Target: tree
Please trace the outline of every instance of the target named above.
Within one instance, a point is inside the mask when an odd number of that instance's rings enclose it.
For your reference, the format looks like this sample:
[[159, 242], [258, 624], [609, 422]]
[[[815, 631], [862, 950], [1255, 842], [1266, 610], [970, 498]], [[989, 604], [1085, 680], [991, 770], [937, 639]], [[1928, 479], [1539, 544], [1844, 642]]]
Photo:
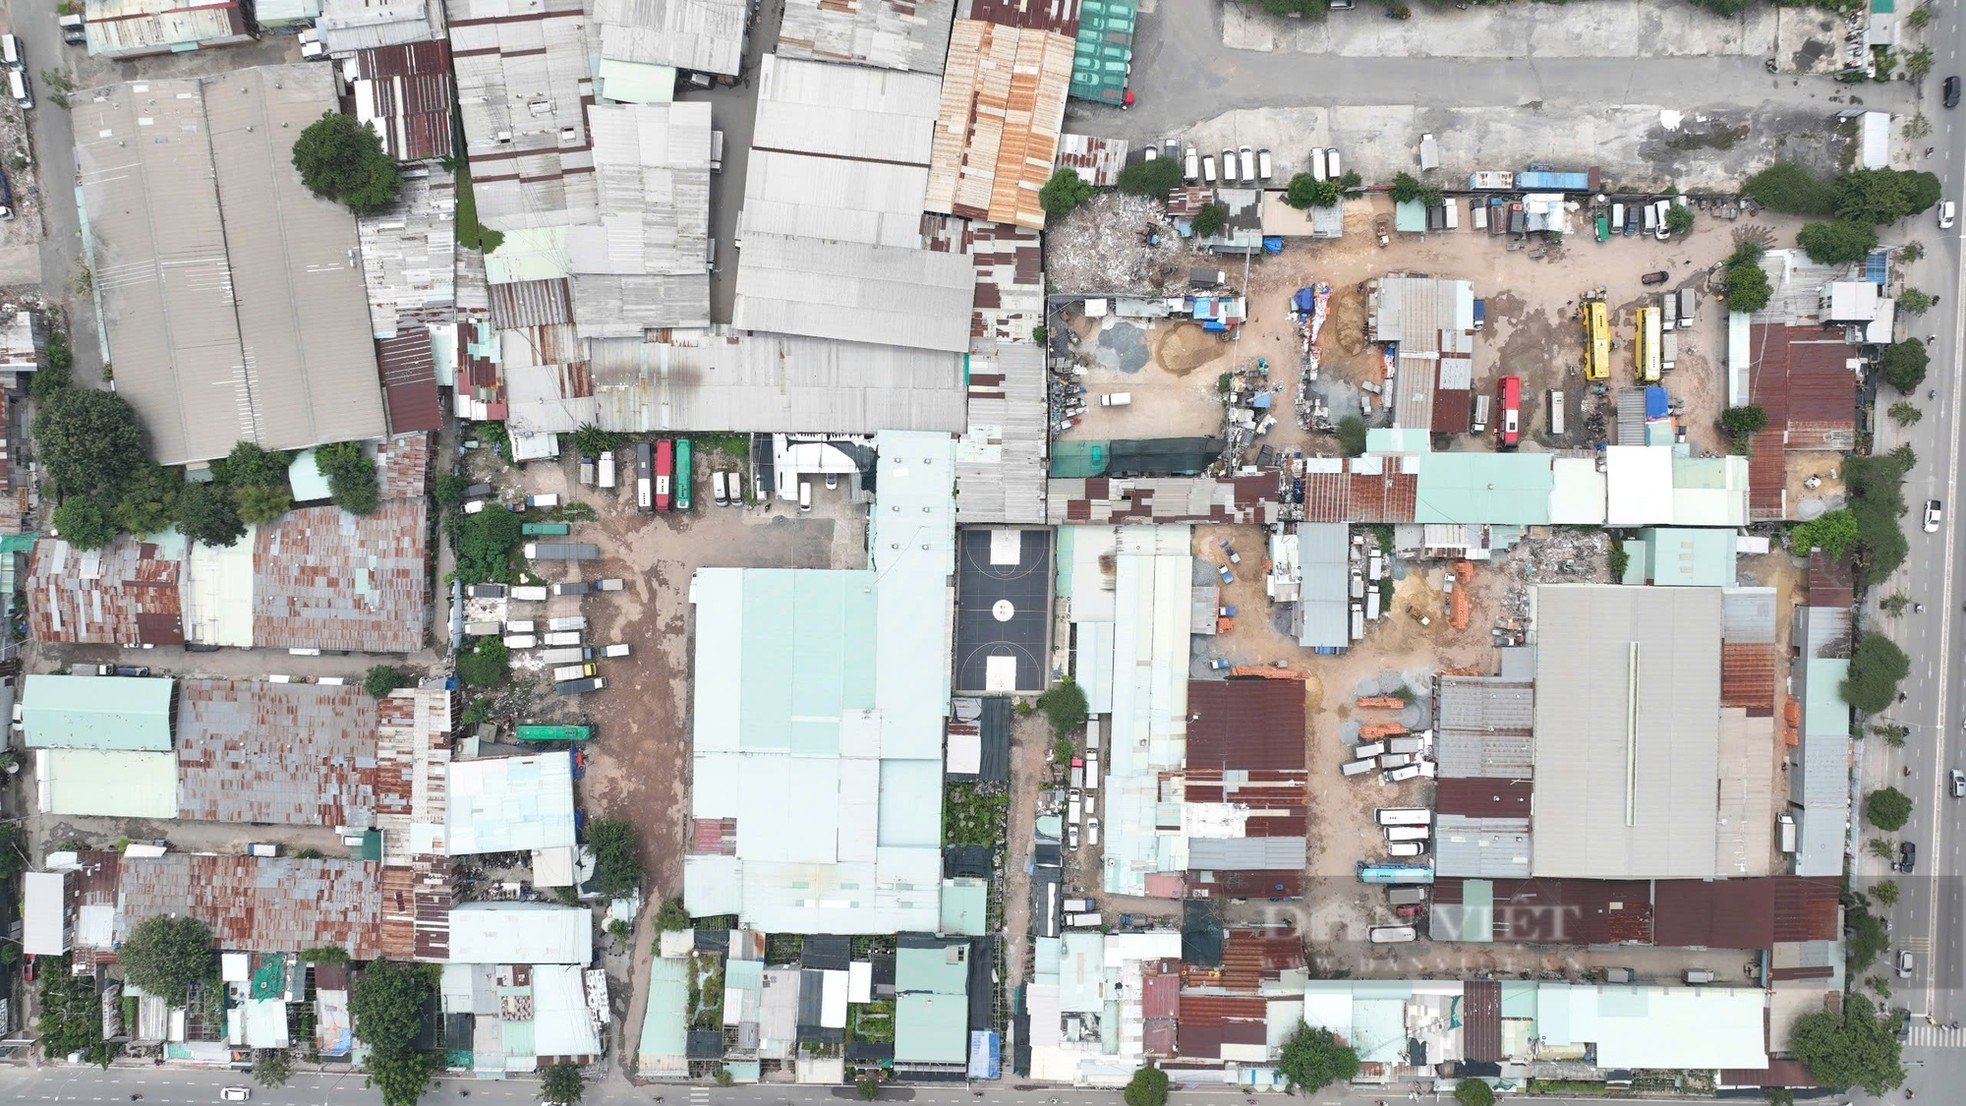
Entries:
[[271, 523], [287, 513], [292, 507], [291, 495], [284, 486], [278, 487], [263, 485], [246, 485], [233, 488], [232, 492], [238, 515], [243, 522], [256, 525]]
[[1094, 192], [1093, 186], [1072, 169], [1062, 168], [1055, 171], [1040, 191], [1040, 205], [1048, 217], [1061, 217], [1091, 198]]
[[1912, 809], [1912, 799], [1893, 787], [1887, 787], [1871, 791], [1866, 797], [1864, 811], [1866, 821], [1876, 828], [1891, 832], [1901, 829], [1908, 820]]
[[462, 519], [453, 540], [457, 576], [466, 583], [506, 582], [511, 579], [511, 552], [522, 536], [522, 523], [517, 513], [494, 506], [478, 513], [453, 517]]
[[1908, 400], [1900, 399], [1892, 404], [1888, 409], [1887, 413], [1899, 427], [1914, 425], [1922, 419], [1922, 411]]
[[655, 919], [655, 928], [658, 933], [689, 928], [691, 919], [680, 898], [672, 898], [663, 901], [657, 912]]
[[86, 492], [113, 489], [147, 461], [142, 435], [134, 410], [117, 393], [65, 388], [42, 402], [32, 428], [41, 462], [60, 492]]
[[1855, 515], [1848, 508], [1831, 511], [1796, 526], [1791, 533], [1791, 549], [1799, 555], [1806, 555], [1811, 549], [1822, 549], [1837, 561], [1845, 558], [1860, 536], [1859, 526]]
[[730, 1087], [735, 1081], [727, 1065], [719, 1068], [713, 1073], [713, 1082], [720, 1087]]
[[1675, 203], [1669, 205], [1665, 222], [1669, 234], [1682, 235], [1690, 231], [1694, 224], [1694, 215], [1690, 207]]
[[1843, 218], [1873, 225], [1891, 223], [1928, 209], [1940, 199], [1942, 187], [1936, 176], [1928, 172], [1886, 169], [1858, 169], [1844, 175], [1835, 185], [1835, 211]]
[[620, 448], [627, 441], [627, 436], [617, 432], [606, 431], [591, 423], [586, 423], [575, 430], [572, 436], [573, 444], [580, 456], [597, 457], [601, 454]]
[[1860, 1085], [1873, 1095], [1881, 1095], [1903, 1083], [1905, 1077], [1899, 1043], [1887, 1025], [1879, 1021], [1869, 1001], [1844, 1002], [1842, 1014], [1825, 1011], [1806, 1015], [1794, 1024], [1789, 1043], [1790, 1052], [1807, 1066], [1815, 1081], [1824, 1088], [1839, 1091]]
[[613, 898], [639, 890], [643, 876], [637, 841], [631, 824], [625, 820], [610, 819], [590, 822], [587, 828], [587, 842], [595, 855], [594, 888], [602, 896]]
[[855, 1082], [856, 1092], [861, 1100], [872, 1101], [879, 1097], [881, 1090], [881, 1085], [879, 1079], [872, 1077], [862, 1077]]
[[479, 638], [475, 648], [457, 659], [456, 670], [457, 677], [467, 685], [486, 688], [499, 686], [505, 682], [509, 673], [509, 650], [498, 636]]
[[1800, 215], [1827, 215], [1835, 211], [1836, 193], [1834, 186], [1819, 179], [1794, 162], [1780, 160], [1748, 178], [1743, 187], [1744, 194], [1762, 206], [1774, 211]]
[[1808, 223], [1798, 232], [1797, 243], [1812, 260], [1820, 264], [1839, 265], [1861, 261], [1877, 244], [1877, 234], [1871, 226], [1847, 219]]
[[1881, 378], [1903, 394], [1913, 393], [1925, 379], [1929, 362], [1929, 354], [1924, 344], [1914, 339], [1906, 339], [1887, 346], [1883, 351], [1879, 360]]
[[373, 698], [380, 699], [387, 697], [394, 690], [409, 686], [411, 681], [407, 673], [395, 666], [378, 664], [368, 669], [364, 678], [364, 688]]
[[1726, 300], [1731, 311], [1751, 313], [1763, 309], [1772, 297], [1772, 288], [1765, 272], [1753, 261], [1732, 264], [1725, 272]]
[[188, 539], [213, 547], [231, 547], [245, 534], [245, 526], [239, 515], [236, 502], [228, 490], [212, 482], [187, 482], [179, 499], [177, 527]]
[[1464, 1078], [1457, 1085], [1454, 1093], [1455, 1101], [1461, 1106], [1493, 1106], [1495, 1095], [1490, 1085], [1480, 1079]]
[[453, 471], [445, 473], [434, 482], [433, 497], [440, 506], [447, 509], [455, 509], [463, 506], [470, 483], [469, 477], [460, 472]]
[[85, 550], [97, 549], [112, 543], [118, 534], [100, 496], [88, 494], [76, 494], [66, 497], [53, 512], [52, 519], [55, 531], [74, 548]]
[[1335, 432], [1341, 448], [1347, 456], [1358, 457], [1365, 452], [1367, 438], [1366, 427], [1359, 417], [1349, 415], [1340, 419], [1336, 425]]
[[285, 1052], [275, 1049], [256, 1050], [252, 1071], [253, 1078], [263, 1087], [271, 1089], [284, 1086], [291, 1077], [291, 1066], [289, 1058]]
[[1934, 57], [1930, 47], [1925, 47], [1908, 54], [1905, 59], [1906, 72], [1914, 80], [1922, 79], [1931, 72], [1934, 62]]
[[1887, 907], [1894, 905], [1898, 901], [1900, 893], [1898, 885], [1893, 881], [1886, 880], [1875, 884], [1870, 891], [1872, 897]]
[[185, 484], [182, 470], [145, 463], [136, 469], [122, 482], [113, 512], [113, 520], [120, 529], [136, 535], [156, 534], [170, 527], [178, 517], [180, 500]]
[[373, 513], [379, 505], [379, 493], [376, 464], [358, 442], [342, 442], [319, 447], [315, 454], [316, 467], [327, 477], [332, 502], [353, 514], [366, 515]]
[[1769, 417], [1763, 408], [1753, 405], [1726, 408], [1721, 415], [1721, 426], [1738, 447], [1737, 452], [1746, 453], [1746, 443], [1767, 426]]
[[180, 1003], [192, 985], [213, 977], [217, 962], [212, 931], [204, 922], [188, 916], [158, 915], [147, 919], [137, 925], [116, 952], [125, 978], [147, 992], [164, 998], [174, 1004]]
[[283, 487], [287, 485], [289, 468], [294, 456], [286, 452], [269, 451], [252, 442], [243, 440], [237, 443], [225, 458], [212, 462], [212, 471], [218, 481], [234, 487], [254, 486]]
[[1933, 297], [1917, 288], [1906, 288], [1901, 294], [1898, 301], [1899, 307], [1910, 315], [1921, 316], [1932, 307], [1935, 301]]
[[1356, 1051], [1340, 1044], [1329, 1030], [1302, 1024], [1282, 1047], [1278, 1067], [1295, 1091], [1314, 1092], [1333, 1082], [1348, 1082], [1358, 1074], [1359, 1062]]
[[430, 1054], [416, 1051], [391, 1051], [373, 1050], [365, 1064], [366, 1086], [377, 1091], [384, 1106], [413, 1106], [434, 1084], [438, 1063]]
[[1227, 210], [1225, 205], [1211, 202], [1202, 205], [1195, 213], [1191, 220], [1191, 229], [1197, 237], [1207, 237], [1219, 234], [1226, 224]]
[[1084, 690], [1067, 676], [1040, 695], [1037, 704], [1049, 721], [1055, 736], [1069, 736], [1084, 726], [1087, 718], [1088, 704]]
[[1165, 1071], [1152, 1066], [1139, 1068], [1124, 1089], [1123, 1098], [1126, 1106], [1165, 1106], [1168, 1097], [1169, 1079]]
[[1328, 0], [1258, 0], [1265, 11], [1273, 15], [1322, 18], [1329, 12]]
[[[1872, 714], [1885, 710], [1894, 701], [1898, 686], [1909, 672], [1909, 660], [1904, 651], [1889, 639], [1877, 634], [1868, 634], [1859, 640], [1853, 650], [1847, 675], [1840, 688], [1844, 699], [1859, 710]], [[1880, 826], [1889, 829], [1895, 826]]]
[[1389, 192], [1390, 198], [1396, 203], [1403, 203], [1420, 199], [1425, 186], [1409, 173], [1402, 171], [1396, 173]]
[[1295, 208], [1304, 209], [1329, 206], [1338, 202], [1342, 196], [1342, 183], [1335, 180], [1319, 180], [1309, 173], [1300, 173], [1291, 178], [1285, 192], [1285, 203]]
[[1117, 178], [1116, 184], [1120, 191], [1157, 200], [1164, 200], [1168, 194], [1182, 183], [1182, 168], [1175, 159], [1157, 158], [1153, 160], [1136, 162], [1123, 168]]
[[436, 1070], [434, 1058], [413, 1048], [422, 1024], [422, 1011], [434, 989], [434, 974], [430, 966], [380, 960], [371, 962], [357, 977], [348, 1001], [355, 1035], [372, 1047], [367, 1066], [368, 1086], [379, 1091], [385, 1106], [412, 1106], [430, 1085]]
[[569, 1062], [562, 1061], [546, 1068], [543, 1073], [538, 1097], [542, 1103], [572, 1106], [580, 1101], [584, 1090], [585, 1079], [579, 1067]]
[[344, 203], [355, 215], [371, 214], [387, 208], [394, 202], [401, 181], [396, 164], [383, 149], [377, 132], [348, 115], [329, 111], [302, 132], [293, 146], [292, 162], [307, 187], [317, 195]]

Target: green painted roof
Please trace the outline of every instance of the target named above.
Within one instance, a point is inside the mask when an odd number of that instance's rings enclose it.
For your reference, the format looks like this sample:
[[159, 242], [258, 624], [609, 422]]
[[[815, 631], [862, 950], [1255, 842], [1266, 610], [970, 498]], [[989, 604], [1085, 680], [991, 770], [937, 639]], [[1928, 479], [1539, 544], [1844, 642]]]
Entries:
[[1426, 232], [1427, 226], [1425, 206], [1418, 200], [1408, 200], [1395, 202], [1395, 230], [1401, 232]]
[[651, 962], [646, 1009], [639, 1050], [644, 1062], [656, 1059], [677, 1059], [685, 1056], [687, 1051], [688, 963], [686, 959], [657, 957]]
[[23, 694], [23, 720], [27, 745], [32, 748], [52, 748], [160, 752], [172, 749], [171, 703], [173, 679], [53, 675], [28, 675]]
[[1735, 554], [1737, 542], [1734, 530], [1713, 528], [1651, 528], [1641, 532], [1645, 540], [1646, 574], [1654, 585], [1717, 587], [1732, 585], [1735, 581]]
[[898, 948], [896, 958], [895, 1062], [900, 1063], [964, 1063], [968, 1057], [968, 945], [934, 948]]
[[1472, 942], [1492, 943], [1494, 939], [1493, 882], [1485, 879], [1469, 879], [1463, 883], [1463, 923], [1461, 940]]
[[1505, 452], [1430, 453], [1423, 458], [1416, 484], [1415, 521], [1420, 523], [1544, 525], [1550, 523], [1550, 502], [1555, 480], [1550, 454]]
[[940, 931], [947, 934], [963, 936], [982, 936], [988, 932], [987, 923], [988, 883], [983, 879], [960, 878], [944, 880], [941, 893]]
[[743, 751], [779, 751], [818, 756], [839, 755], [841, 714], [874, 707], [875, 669], [871, 661], [875, 638], [876, 605], [873, 573], [787, 570], [755, 570], [746, 575], [743, 595], [744, 615], [740, 631], [741, 671], [759, 677], [743, 681], [738, 740]]
[[1847, 732], [1849, 708], [1839, 688], [1849, 673], [1850, 661], [1846, 659], [1813, 658], [1806, 661], [1803, 724], [1804, 736], [1836, 735]]

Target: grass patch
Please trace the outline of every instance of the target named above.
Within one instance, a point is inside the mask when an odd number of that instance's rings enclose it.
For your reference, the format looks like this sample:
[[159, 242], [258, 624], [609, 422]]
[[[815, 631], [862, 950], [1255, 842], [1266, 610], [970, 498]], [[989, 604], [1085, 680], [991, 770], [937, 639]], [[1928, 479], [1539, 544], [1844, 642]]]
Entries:
[[484, 227], [478, 220], [472, 181], [468, 165], [460, 161], [456, 175], [456, 235], [459, 245], [489, 254], [495, 251], [504, 240], [503, 234]]
[[1002, 841], [1009, 800], [1005, 792], [984, 792], [974, 783], [954, 783], [945, 788], [944, 811], [944, 828], [945, 844], [958, 845], [992, 846]]

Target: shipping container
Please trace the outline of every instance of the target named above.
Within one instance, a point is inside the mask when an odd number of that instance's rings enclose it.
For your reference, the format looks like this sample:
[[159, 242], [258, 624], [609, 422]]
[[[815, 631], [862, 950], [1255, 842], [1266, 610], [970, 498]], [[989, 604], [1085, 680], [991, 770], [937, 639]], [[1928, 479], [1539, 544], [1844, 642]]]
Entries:
[[593, 590], [593, 586], [590, 582], [582, 581], [569, 581], [550, 584], [550, 593], [557, 597], [578, 596], [587, 594]]
[[1677, 312], [1678, 298], [1675, 292], [1668, 291], [1662, 294], [1660, 305], [1662, 329], [1667, 330], [1677, 329]]
[[692, 506], [692, 448], [690, 438], [677, 438], [675, 446], [675, 460], [674, 503], [677, 510], [690, 510]]
[[535, 620], [508, 620], [504, 625], [506, 632], [518, 634], [528, 634], [536, 632]]
[[543, 664], [554, 665], [593, 660], [595, 650], [586, 646], [566, 646], [543, 650], [538, 658]]
[[1094, 912], [1069, 915], [1065, 917], [1065, 924], [1070, 927], [1079, 928], [1097, 928], [1103, 924], [1102, 914]]
[[1689, 286], [1678, 290], [1678, 328], [1687, 329], [1692, 326], [1697, 306], [1697, 292], [1695, 288]]
[[1421, 887], [1396, 887], [1388, 890], [1387, 897], [1389, 904], [1395, 906], [1419, 904], [1426, 903], [1428, 896], [1427, 890]]
[[1390, 753], [1418, 754], [1424, 750], [1426, 743], [1426, 738], [1416, 735], [1408, 734], [1389, 738], [1385, 743], [1386, 751]]
[[619, 578], [604, 578], [594, 582], [594, 590], [600, 592], [618, 592], [624, 590], [625, 582]]
[[1413, 763], [1416, 755], [1409, 753], [1387, 753], [1378, 758], [1380, 768], [1389, 770], [1407, 767]]
[[1387, 841], [1421, 841], [1428, 840], [1432, 834], [1429, 826], [1419, 825], [1417, 826], [1393, 826], [1383, 827]]
[[1431, 884], [1434, 880], [1434, 871], [1429, 865], [1373, 864], [1360, 861], [1356, 866], [1357, 877], [1361, 882], [1371, 884]]
[[651, 445], [647, 442], [641, 442], [635, 446], [637, 506], [639, 511], [648, 512], [653, 510]]
[[1341, 767], [1341, 774], [1348, 777], [1362, 775], [1377, 768], [1377, 758], [1365, 758], [1344, 763]]
[[510, 588], [510, 599], [518, 601], [532, 601], [543, 602], [549, 597], [545, 585], [517, 585]]
[[596, 481], [596, 464], [593, 459], [584, 456], [579, 459], [579, 482], [584, 486], [592, 486]]
[[502, 623], [495, 621], [471, 621], [464, 624], [463, 633], [467, 636], [489, 636], [499, 634], [502, 628]]
[[583, 615], [553, 617], [547, 621], [547, 629], [557, 632], [586, 630], [587, 626], [587, 620]]
[[507, 594], [507, 587], [502, 584], [473, 584], [464, 589], [467, 596], [473, 598], [504, 598]]
[[1096, 791], [1099, 786], [1099, 777], [1101, 773], [1100, 757], [1096, 754], [1089, 754], [1086, 759], [1086, 782], [1084, 786], [1087, 791]]
[[508, 634], [503, 636], [502, 641], [509, 650], [526, 650], [534, 648], [538, 643], [537, 636], [530, 634]]
[[1403, 943], [1417, 940], [1417, 930], [1410, 926], [1374, 926], [1369, 929], [1368, 934], [1370, 943]]
[[590, 740], [593, 734], [592, 727], [584, 725], [522, 725], [516, 726], [516, 740], [523, 742], [548, 742], [557, 741], [578, 742]]
[[1083, 800], [1081, 794], [1073, 793], [1068, 800], [1067, 817], [1068, 823], [1075, 826], [1081, 823], [1083, 818]]
[[1380, 808], [1375, 811], [1375, 820], [1379, 826], [1415, 825], [1430, 825], [1432, 821], [1432, 811], [1427, 808]]
[[560, 496], [556, 493], [542, 493], [526, 497], [525, 505], [530, 508], [544, 508], [561, 506]]
[[528, 560], [588, 560], [597, 559], [599, 555], [598, 545], [590, 543], [582, 543], [547, 541], [525, 543], [523, 551]]
[[1368, 759], [1375, 758], [1388, 751], [1384, 743], [1375, 741], [1360, 744], [1354, 747], [1351, 754], [1355, 758]]
[[1066, 913], [1084, 913], [1093, 911], [1095, 907], [1094, 901], [1090, 898], [1084, 897], [1065, 898], [1062, 909]]
[[1415, 763], [1395, 768], [1386, 772], [1384, 776], [1384, 782], [1391, 783], [1398, 783], [1417, 778], [1422, 774], [1422, 765]]
[[1086, 725], [1086, 746], [1089, 751], [1097, 752], [1100, 748], [1101, 734], [1101, 722], [1096, 716], [1088, 719]]
[[580, 630], [560, 632], [549, 632], [541, 635], [540, 642], [543, 646], [552, 647], [576, 646], [581, 644], [582, 634]]

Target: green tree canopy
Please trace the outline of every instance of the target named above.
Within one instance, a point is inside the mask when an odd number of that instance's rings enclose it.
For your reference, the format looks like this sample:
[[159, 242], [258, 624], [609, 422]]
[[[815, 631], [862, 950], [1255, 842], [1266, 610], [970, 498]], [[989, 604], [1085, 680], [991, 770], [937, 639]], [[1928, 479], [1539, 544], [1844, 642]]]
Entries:
[[1912, 810], [1912, 799], [1892, 786], [1868, 792], [1865, 803], [1865, 820], [1876, 828], [1891, 832], [1901, 829], [1908, 820]]
[[855, 1081], [856, 1093], [861, 1100], [872, 1101], [879, 1097], [881, 1089], [880, 1081], [873, 1077], [863, 1077]]
[[1832, 559], [1841, 560], [1848, 555], [1861, 536], [1856, 514], [1847, 508], [1831, 511], [1794, 527], [1791, 533], [1791, 550], [1800, 555], [1806, 555], [1811, 549], [1823, 549]]
[[680, 898], [672, 898], [663, 901], [657, 912], [654, 923], [657, 933], [673, 930], [689, 929], [691, 919]]
[[1040, 191], [1040, 205], [1048, 217], [1062, 217], [1093, 196], [1094, 190], [1074, 169], [1062, 168], [1055, 171]]
[[291, 1065], [286, 1053], [278, 1049], [260, 1049], [255, 1052], [252, 1073], [254, 1080], [262, 1086], [269, 1089], [284, 1086], [291, 1078]]
[[397, 1052], [374, 1051], [365, 1063], [366, 1086], [378, 1092], [384, 1106], [413, 1106], [434, 1084], [438, 1065], [435, 1057], [427, 1053], [413, 1051]]
[[291, 496], [285, 486], [244, 485], [231, 488], [239, 518], [244, 522], [257, 525], [271, 523], [287, 513], [292, 507]]
[[126, 978], [145, 991], [177, 1004], [193, 985], [214, 976], [217, 962], [212, 931], [203, 921], [187, 916], [159, 915], [140, 921], [116, 952]]
[[1744, 194], [1762, 206], [1774, 211], [1800, 215], [1827, 215], [1834, 212], [1837, 198], [1835, 187], [1810, 173], [1795, 162], [1779, 161], [1749, 177], [1743, 188]]
[[368, 1085], [380, 1093], [384, 1106], [412, 1106], [430, 1086], [436, 1071], [435, 1058], [413, 1047], [422, 1023], [422, 1009], [434, 991], [435, 974], [431, 966], [380, 960], [371, 962], [357, 977], [348, 1000], [355, 1035], [372, 1048], [366, 1067]]
[[368, 694], [377, 699], [386, 698], [393, 690], [410, 686], [411, 680], [407, 673], [395, 666], [379, 664], [368, 669], [364, 678], [364, 689]]
[[1879, 361], [1881, 378], [1903, 394], [1911, 394], [1925, 379], [1929, 362], [1929, 354], [1924, 344], [1914, 339], [1906, 339], [1887, 346], [1883, 351]]
[[61, 537], [77, 549], [89, 550], [103, 547], [115, 540], [117, 532], [101, 497], [84, 493], [67, 496], [54, 511], [52, 517], [54, 527]]
[[397, 166], [383, 149], [378, 135], [370, 127], [341, 112], [329, 111], [300, 133], [293, 147], [292, 161], [306, 186], [317, 195], [342, 202], [355, 214], [371, 214], [387, 208], [394, 202], [401, 181]]
[[1165, 1071], [1152, 1066], [1139, 1068], [1123, 1090], [1123, 1100], [1127, 1106], [1165, 1106], [1168, 1097], [1169, 1079]]
[[1808, 223], [1798, 232], [1797, 243], [1811, 259], [1819, 264], [1834, 265], [1848, 264], [1861, 261], [1878, 243], [1876, 231], [1871, 225], [1848, 219], [1839, 219], [1833, 221]]
[[474, 648], [458, 657], [455, 671], [459, 679], [467, 685], [484, 688], [496, 687], [505, 683], [509, 674], [509, 650], [498, 636], [481, 637]]
[[1768, 418], [1766, 410], [1754, 404], [1727, 408], [1721, 413], [1721, 427], [1733, 438], [1737, 440], [1749, 439], [1768, 426]]
[[1191, 229], [1198, 237], [1207, 237], [1219, 234], [1226, 224], [1227, 210], [1223, 204], [1210, 202], [1203, 204], [1195, 213], [1191, 220]]
[[236, 501], [227, 489], [213, 482], [187, 482], [179, 498], [177, 528], [189, 539], [212, 547], [231, 547], [245, 534], [245, 525], [239, 514]]
[[60, 492], [86, 492], [115, 489], [148, 460], [135, 411], [115, 392], [64, 388], [42, 401], [32, 429], [42, 464]]
[[1694, 213], [1690, 207], [1675, 203], [1669, 205], [1666, 217], [1666, 227], [1669, 233], [1682, 235], [1690, 231], [1694, 224]]
[[1402, 203], [1422, 198], [1424, 187], [1419, 180], [1409, 173], [1402, 171], [1395, 174], [1389, 193], [1392, 200], [1396, 203]]
[[1055, 736], [1068, 736], [1084, 726], [1087, 718], [1088, 704], [1084, 690], [1067, 676], [1041, 694], [1037, 702], [1039, 708], [1046, 715]]
[[1288, 205], [1301, 209], [1328, 206], [1338, 202], [1342, 196], [1342, 183], [1334, 180], [1318, 180], [1310, 173], [1299, 173], [1292, 177], [1285, 190], [1285, 201]]
[[1772, 287], [1766, 273], [1753, 261], [1733, 263], [1725, 272], [1726, 298], [1729, 310], [1750, 313], [1763, 309], [1772, 297]]
[[1847, 675], [1841, 686], [1843, 696], [1851, 705], [1868, 714], [1880, 713], [1894, 702], [1899, 684], [1909, 674], [1909, 659], [1902, 649], [1888, 638], [1878, 634], [1867, 634], [1859, 640], [1853, 650]]
[[1341, 1044], [1329, 1030], [1304, 1025], [1299, 1026], [1281, 1050], [1278, 1067], [1295, 1091], [1314, 1092], [1333, 1082], [1346, 1082], [1356, 1077], [1360, 1068], [1356, 1051]]
[[574, 1106], [581, 1101], [585, 1085], [585, 1079], [579, 1067], [569, 1062], [562, 1061], [549, 1066], [543, 1070], [538, 1097], [542, 1103], [560, 1106]]
[[512, 576], [511, 553], [522, 537], [522, 522], [516, 513], [493, 505], [476, 514], [453, 515], [456, 527], [453, 544], [457, 561], [457, 576], [467, 583], [494, 582], [509, 582]]
[[1357, 457], [1364, 454], [1367, 442], [1367, 430], [1361, 418], [1354, 415], [1347, 415], [1339, 420], [1336, 425], [1335, 432], [1341, 447], [1347, 456]]
[[1182, 168], [1175, 159], [1158, 158], [1148, 161], [1141, 161], [1125, 166], [1118, 175], [1116, 183], [1120, 191], [1157, 200], [1165, 200], [1168, 194], [1182, 183]]
[[292, 453], [269, 451], [252, 442], [243, 440], [237, 443], [226, 457], [212, 463], [213, 474], [221, 482], [234, 487], [252, 486], [285, 487], [288, 482], [288, 470], [293, 460]]
[[597, 892], [609, 898], [624, 895], [639, 889], [643, 875], [638, 844], [631, 824], [625, 820], [609, 819], [590, 822], [587, 827], [587, 840], [595, 855], [594, 887]]
[[1456, 1103], [1460, 1106], [1491, 1106], [1496, 1101], [1493, 1089], [1484, 1081], [1474, 1078], [1463, 1078], [1456, 1086], [1454, 1096]]
[[1838, 1091], [1860, 1086], [1873, 1095], [1881, 1095], [1903, 1083], [1905, 1076], [1899, 1043], [1887, 1025], [1879, 1021], [1869, 1001], [1845, 1001], [1842, 1013], [1820, 1012], [1806, 1015], [1794, 1024], [1788, 1050], [1807, 1067], [1818, 1084], [1827, 1089]]
[[353, 514], [366, 515], [373, 513], [379, 505], [379, 490], [376, 464], [359, 442], [342, 442], [319, 447], [315, 454], [316, 465], [327, 478], [332, 502]]
[[1891, 223], [1929, 209], [1941, 198], [1942, 186], [1934, 174], [1921, 171], [1885, 169], [1859, 169], [1845, 174], [1835, 185], [1835, 207], [1837, 214], [1844, 218], [1874, 225]]
[[138, 535], [156, 534], [172, 526], [178, 516], [179, 503], [185, 482], [182, 470], [145, 463], [134, 470], [121, 485], [113, 512], [113, 520], [120, 529]]

